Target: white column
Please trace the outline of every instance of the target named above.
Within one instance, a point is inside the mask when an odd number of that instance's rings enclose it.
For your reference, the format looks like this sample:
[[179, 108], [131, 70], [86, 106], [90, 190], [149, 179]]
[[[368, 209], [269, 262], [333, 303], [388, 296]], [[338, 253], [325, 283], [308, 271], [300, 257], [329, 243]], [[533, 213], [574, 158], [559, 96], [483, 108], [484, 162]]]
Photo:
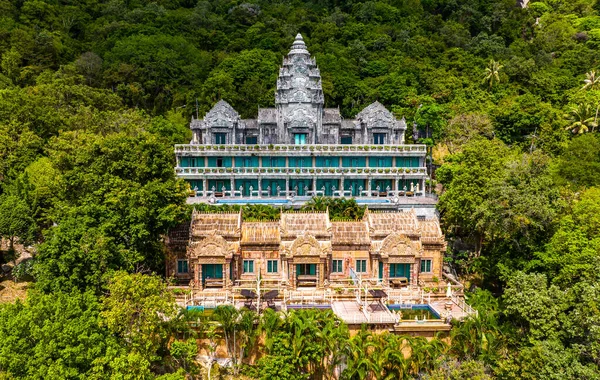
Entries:
[[261, 176], [258, 176], [258, 195], [260, 199], [262, 196], [262, 180]]

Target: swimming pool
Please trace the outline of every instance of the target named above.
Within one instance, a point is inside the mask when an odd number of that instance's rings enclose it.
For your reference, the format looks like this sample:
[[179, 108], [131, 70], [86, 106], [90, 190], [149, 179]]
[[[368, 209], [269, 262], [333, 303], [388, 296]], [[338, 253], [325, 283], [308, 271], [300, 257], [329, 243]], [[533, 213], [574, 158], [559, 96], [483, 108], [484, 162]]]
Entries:
[[390, 200], [388, 199], [356, 199], [356, 202], [359, 204], [365, 204], [384, 203], [390, 203]]
[[295, 304], [289, 304], [291, 305], [287, 305], [287, 309], [320, 309], [322, 310], [331, 309], [331, 305], [315, 304], [299, 304], [293, 305]]
[[216, 202], [219, 204], [288, 204], [289, 202], [288, 200], [266, 199], [240, 199], [238, 200], [229, 199], [225, 200], [217, 200]]
[[441, 319], [440, 315], [430, 305], [424, 304], [391, 304], [387, 306], [390, 311], [400, 311], [402, 315], [402, 320], [414, 320], [416, 316], [418, 320], [427, 319]]

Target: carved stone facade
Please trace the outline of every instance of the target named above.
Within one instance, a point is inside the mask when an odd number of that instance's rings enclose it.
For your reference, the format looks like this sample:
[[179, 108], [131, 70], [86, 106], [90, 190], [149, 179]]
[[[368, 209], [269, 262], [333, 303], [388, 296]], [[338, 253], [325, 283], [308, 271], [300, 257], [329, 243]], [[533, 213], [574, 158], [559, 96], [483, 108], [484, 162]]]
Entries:
[[375, 102], [364, 109], [357, 115], [355, 120], [343, 120], [338, 108], [324, 108], [324, 98], [320, 73], [315, 60], [308, 51], [301, 35], [297, 34], [289, 54], [284, 58], [279, 73], [275, 98], [275, 108], [259, 109], [257, 119], [242, 120], [235, 110], [225, 101], [221, 100], [200, 120], [193, 119], [190, 126], [193, 132], [192, 144], [361, 144], [404, 144], [405, 119], [398, 120], [380, 102]]
[[331, 222], [328, 213], [283, 212], [279, 221], [265, 222], [244, 222], [242, 213], [193, 213], [191, 222], [187, 230], [189, 238], [186, 247], [181, 245], [182, 230], [175, 230], [169, 240], [170, 253], [169, 260], [178, 262], [167, 264], [167, 276], [172, 276], [200, 288], [211, 287], [221, 288], [235, 285], [246, 286], [254, 284], [259, 275], [264, 286], [268, 284], [293, 288], [305, 286], [321, 288], [336, 282], [347, 283], [353, 277], [369, 279], [376, 283], [392, 286], [422, 285], [436, 282], [442, 275], [442, 265], [446, 244], [436, 219], [422, 219], [417, 217], [414, 211], [400, 212], [374, 212], [367, 210], [362, 221]]

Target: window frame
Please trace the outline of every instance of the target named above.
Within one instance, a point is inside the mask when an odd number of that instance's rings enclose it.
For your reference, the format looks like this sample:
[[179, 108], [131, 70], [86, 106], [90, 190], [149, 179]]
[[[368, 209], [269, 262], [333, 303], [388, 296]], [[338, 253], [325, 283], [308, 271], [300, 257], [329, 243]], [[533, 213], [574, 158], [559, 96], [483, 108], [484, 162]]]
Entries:
[[[386, 140], [386, 133], [373, 133], [373, 144], [376, 145], [384, 145]], [[381, 142], [378, 141], [381, 140]]]
[[294, 145], [306, 145], [307, 137], [307, 133], [294, 133]]
[[[188, 274], [189, 272], [189, 261], [186, 259], [178, 259], [177, 262], [177, 274]], [[185, 264], [185, 267], [186, 271], [182, 271], [179, 269], [183, 269], [181, 264]]]
[[341, 259], [332, 259], [332, 273], [343, 273], [343, 260]]
[[[220, 132], [216, 132], [215, 131], [214, 136], [215, 145], [222, 145], [227, 144], [227, 133]], [[218, 141], [220, 140], [224, 140], [222, 142]]]
[[254, 272], [254, 261], [256, 260], [250, 259], [244, 259], [243, 262], [243, 266], [242, 270], [243, 274], [253, 274]]
[[[420, 273], [432, 273], [433, 261], [434, 260], [430, 258], [420, 259]], [[428, 266], [427, 264], [428, 262]]]
[[[278, 266], [279, 266], [278, 264], [279, 260], [267, 260], [267, 273], [273, 274], [274, 273], [279, 273]], [[274, 271], [273, 269], [274, 267]]]
[[[355, 259], [355, 267], [356, 273], [367, 273], [367, 260], [365, 259]], [[362, 269], [361, 267], [362, 265]]]

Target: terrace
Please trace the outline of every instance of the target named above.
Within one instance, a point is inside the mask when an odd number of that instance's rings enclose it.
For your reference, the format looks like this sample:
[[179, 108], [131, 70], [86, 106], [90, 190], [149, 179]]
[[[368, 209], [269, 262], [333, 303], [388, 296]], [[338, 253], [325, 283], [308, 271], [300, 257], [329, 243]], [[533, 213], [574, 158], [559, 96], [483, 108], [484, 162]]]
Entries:
[[355, 281], [343, 281], [331, 284], [325, 289], [310, 288], [291, 290], [282, 283], [248, 281], [235, 285], [229, 290], [215, 290], [207, 289], [200, 291], [190, 290], [177, 300], [182, 307], [199, 307], [203, 309], [211, 309], [221, 305], [233, 305], [240, 308], [249, 306], [260, 311], [268, 307], [281, 311], [304, 308], [330, 309], [342, 320], [350, 326], [366, 324], [388, 328], [401, 332], [436, 331], [446, 331], [450, 329], [449, 320], [454, 319], [460, 320], [477, 313], [464, 300], [463, 286], [451, 278], [444, 276], [446, 281], [436, 288], [417, 286], [406, 286], [400, 289], [395, 289], [385, 286], [376, 279], [359, 279]]

